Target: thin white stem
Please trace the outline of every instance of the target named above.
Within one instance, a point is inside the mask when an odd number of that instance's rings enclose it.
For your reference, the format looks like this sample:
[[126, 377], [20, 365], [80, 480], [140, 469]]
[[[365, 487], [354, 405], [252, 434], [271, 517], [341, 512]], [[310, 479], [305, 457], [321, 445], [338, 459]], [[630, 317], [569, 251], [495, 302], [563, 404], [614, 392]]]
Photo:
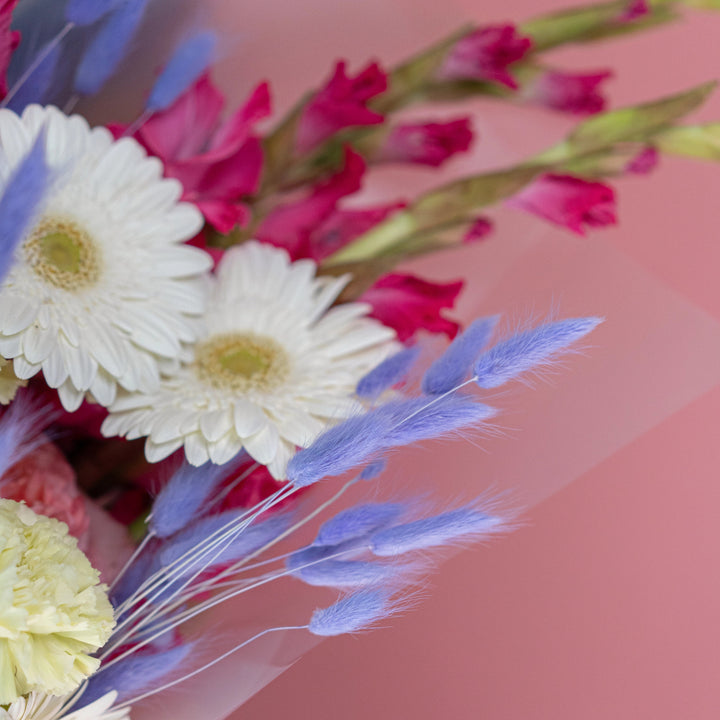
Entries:
[[436, 397], [431, 401], [411, 414], [404, 418], [391, 429], [395, 429], [425, 410], [449, 396], [455, 393], [464, 387], [476, 381], [477, 376], [475, 376], [455, 387]]
[[60, 718], [64, 717], [73, 706], [78, 702], [88, 685], [88, 680], [84, 680], [80, 686], [75, 690], [70, 698], [68, 698], [67, 702], [63, 704], [61, 711], [55, 716]]
[[[169, 599], [155, 608], [119, 638], [115, 638], [118, 632], [129, 624], [146, 610], [144, 604], [138, 607], [116, 627], [112, 641], [105, 646], [101, 659], [107, 657], [114, 649], [128, 641], [140, 628], [146, 625], [161, 612], [166, 605], [173, 602], [177, 596], [197, 578], [229, 545], [235, 537], [239, 534], [261, 514], [267, 510], [274, 504], [281, 501], [298, 489], [290, 486], [279, 491], [262, 503], [254, 507], [252, 514], [248, 518], [246, 513], [240, 517], [247, 518], [235, 528], [222, 532], [226, 528], [238, 522], [237, 518], [231, 521], [214, 533], [210, 537], [221, 533], [219, 537], [208, 543], [201, 544], [199, 552], [190, 551], [183, 556], [191, 555], [180, 567], [176, 567], [172, 572], [163, 573], [159, 572], [155, 575], [162, 575], [154, 585], [160, 585], [151, 596], [146, 590], [145, 597], [150, 605], [167, 589], [161, 585], [176, 574], [180, 580], [180, 575], [186, 566], [192, 567], [217, 548], [215, 554], [177, 588], [173, 590]], [[117, 660], [126, 656], [131, 650], [114, 659]]]
[[80, 99], [80, 95], [76, 93], [71, 96], [68, 100], [63, 108], [63, 113], [66, 115], [70, 115], [75, 108], [78, 103]]
[[[143, 582], [133, 595], [121, 604], [116, 611], [116, 618], [121, 617], [125, 612], [138, 603], [149, 598], [150, 594], [171, 576], [197, 561], [197, 556], [205, 549], [207, 544], [228, 532], [231, 527], [242, 521], [258, 509], [262, 505], [257, 505], [230, 521], [210, 535], [198, 548], [194, 548], [188, 551], [168, 566], [157, 571]], [[266, 503], [273, 500], [287, 490], [283, 487], [264, 501]]]
[[25, 83], [35, 71], [45, 60], [50, 54], [62, 41], [66, 36], [75, 26], [73, 22], [68, 22], [60, 31], [57, 35], [52, 38], [40, 51], [14, 84], [0, 104], [1, 109], [6, 107]]
[[[224, 587], [236, 586], [251, 583], [265, 576], [268, 574], [247, 578], [236, 578], [218, 582], [218, 578], [227, 576], [239, 572], [243, 573], [281, 561], [292, 555], [297, 550], [292, 550], [287, 552], [240, 568], [241, 563], [237, 563], [227, 568], [216, 576], [208, 579], [190, 588], [166, 609], [170, 610], [180, 606], [191, 600], [197, 595], [202, 594]], [[162, 612], [163, 615], [168, 613]]]
[[212, 661], [193, 671], [173, 681], [167, 683], [159, 687], [128, 700], [114, 707], [115, 710], [122, 709], [130, 706], [146, 698], [156, 694], [188, 680], [225, 659], [254, 641], [264, 636], [273, 632], [296, 630], [307, 630], [309, 626], [306, 625], [302, 626], [288, 626], [272, 628], [264, 630], [252, 637], [239, 644]]
[[145, 548], [148, 542], [154, 537], [155, 537], [153, 532], [149, 531], [144, 537], [139, 545], [135, 549], [132, 554], [125, 563], [110, 585], [110, 592], [114, 589], [116, 585], [124, 575], [132, 564], [142, 552]]
[[[244, 558], [233, 566], [233, 572], [237, 572], [248, 562], [268, 550], [286, 537], [299, 529], [338, 500], [347, 490], [351, 486], [358, 480], [358, 476], [345, 483], [338, 492], [297, 523], [282, 533], [262, 548]], [[218, 579], [221, 579], [224, 574], [228, 573], [225, 571], [219, 574]]]
[[314, 560], [303, 565], [274, 574], [269, 574], [247, 586], [220, 594], [209, 600], [178, 615], [151, 635], [121, 655], [102, 665], [97, 674], [136, 651], [153, 642], [161, 636], [208, 610], [227, 601], [278, 579], [292, 575], [303, 569], [352, 553], [358, 552], [361, 547], [351, 547], [325, 557]]
[[253, 472], [260, 467], [259, 463], [255, 462], [237, 478], [230, 483], [213, 499], [212, 504], [214, 506], [220, 504], [240, 482], [247, 478]]
[[152, 116], [153, 112], [149, 110], [144, 110], [142, 114], [131, 123], [122, 134], [122, 137], [130, 137], [136, 133]]

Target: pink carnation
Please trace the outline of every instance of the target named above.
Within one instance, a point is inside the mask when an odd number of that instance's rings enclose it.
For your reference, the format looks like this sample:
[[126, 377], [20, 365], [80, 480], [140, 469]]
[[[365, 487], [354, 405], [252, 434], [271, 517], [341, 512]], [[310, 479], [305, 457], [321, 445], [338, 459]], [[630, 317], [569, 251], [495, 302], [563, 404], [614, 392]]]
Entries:
[[470, 125], [470, 118], [467, 117], [447, 122], [414, 123], [398, 125], [390, 131], [375, 160], [382, 162], [400, 162], [421, 164], [437, 167], [441, 165], [455, 154], [467, 151], [471, 144], [473, 135]]
[[505, 24], [482, 27], [461, 38], [450, 51], [439, 70], [439, 78], [445, 80], [472, 80], [496, 82], [515, 90], [519, 86], [507, 68], [521, 59], [528, 53], [532, 45], [531, 38], [520, 35], [514, 25]]
[[75, 472], [55, 445], [46, 442], [32, 451], [7, 471], [0, 481], [0, 495], [5, 498], [24, 502], [35, 512], [57, 519], [67, 524], [71, 535], [77, 538], [82, 549], [87, 546], [89, 523], [85, 500], [77, 486]]
[[[241, 199], [257, 190], [262, 169], [263, 155], [260, 141], [252, 132], [256, 123], [270, 114], [270, 100], [268, 85], [264, 82], [256, 88], [245, 103], [225, 122], [220, 121], [226, 100], [206, 73], [167, 110], [154, 115], [133, 135], [150, 153], [160, 158], [164, 163], [166, 176], [178, 179], [184, 187], [183, 199], [195, 203], [207, 220], [221, 232], [226, 233], [247, 221], [249, 212]], [[110, 127], [117, 136], [122, 135], [126, 128], [118, 125]]]
[[537, 79], [531, 87], [528, 94], [529, 98], [535, 102], [555, 110], [576, 114], [592, 114], [602, 111], [607, 103], [601, 92], [600, 85], [612, 76], [612, 71], [603, 70], [598, 72], [577, 74], [552, 71], [546, 72]]
[[614, 190], [609, 186], [599, 182], [589, 181], [567, 175], [546, 174], [540, 177], [506, 202], [510, 206], [524, 210], [556, 224], [567, 228], [580, 235], [585, 235], [585, 226], [606, 226], [616, 223], [616, 207]]
[[353, 126], [363, 126], [383, 123], [383, 116], [367, 107], [367, 102], [387, 89], [387, 76], [377, 63], [370, 64], [353, 78], [346, 74], [346, 63], [340, 60], [336, 65], [333, 75], [322, 89], [317, 92], [304, 109], [297, 128], [296, 145], [298, 152], [305, 153], [311, 150], [320, 143], [340, 130]]
[[7, 95], [8, 89], [6, 75], [12, 54], [17, 47], [20, 41], [20, 32], [10, 30], [12, 15], [18, 0], [0, 0], [0, 99]]
[[377, 281], [374, 286], [364, 293], [360, 300], [373, 306], [371, 316], [395, 330], [401, 343], [410, 340], [420, 329], [435, 333], [442, 333], [453, 339], [460, 327], [458, 323], [442, 316], [441, 311], [447, 308], [452, 308], [463, 286], [463, 281], [447, 283], [434, 283], [412, 275], [402, 274], [389, 274]]

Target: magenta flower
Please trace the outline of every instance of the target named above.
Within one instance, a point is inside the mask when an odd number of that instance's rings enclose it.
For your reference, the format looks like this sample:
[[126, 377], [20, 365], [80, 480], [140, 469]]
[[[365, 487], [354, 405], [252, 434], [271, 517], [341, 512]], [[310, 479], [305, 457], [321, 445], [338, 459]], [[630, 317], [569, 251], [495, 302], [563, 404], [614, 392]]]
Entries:
[[362, 157], [351, 149], [346, 148], [344, 166], [340, 171], [313, 188], [309, 194], [299, 199], [279, 206], [269, 213], [256, 232], [257, 239], [287, 250], [293, 260], [308, 257], [314, 258], [314, 254], [310, 246], [311, 235], [335, 210], [340, 199], [355, 192], [360, 188], [366, 165]]
[[607, 103], [601, 92], [600, 85], [612, 76], [612, 71], [604, 70], [598, 72], [577, 74], [554, 71], [547, 71], [536, 80], [529, 89], [528, 97], [535, 102], [555, 110], [576, 114], [592, 114], [602, 111]]
[[655, 169], [659, 161], [659, 153], [656, 148], [649, 146], [640, 151], [637, 155], [630, 160], [624, 168], [625, 172], [636, 174], [647, 174]]
[[307, 257], [319, 262], [336, 252], [373, 227], [391, 214], [405, 207], [406, 203], [402, 202], [397, 202], [389, 204], [370, 208], [354, 209], [336, 209], [309, 234], [308, 243]]
[[442, 316], [441, 311], [447, 308], [452, 308], [464, 284], [462, 280], [449, 283], [434, 283], [412, 275], [402, 274], [390, 274], [383, 277], [361, 296], [360, 301], [369, 303], [373, 308], [371, 316], [395, 330], [400, 341], [404, 342], [410, 339], [421, 329], [434, 333], [444, 333], [450, 338], [454, 338], [460, 327], [458, 323]]
[[6, 75], [12, 54], [19, 44], [20, 40], [20, 33], [17, 31], [11, 31], [10, 27], [12, 18], [12, 13], [19, 0], [0, 0], [0, 99], [4, 98], [7, 94], [8, 88]]
[[585, 235], [585, 226], [600, 227], [616, 223], [615, 191], [609, 186], [599, 182], [594, 182], [567, 175], [546, 174], [534, 181], [515, 196], [506, 201], [508, 205], [534, 214], [553, 223], [567, 228], [580, 235]]
[[463, 243], [472, 243], [480, 241], [486, 238], [493, 231], [493, 224], [491, 220], [483, 216], [479, 216], [466, 232], [463, 238]]
[[414, 163], [438, 167], [455, 154], [467, 151], [473, 139], [469, 116], [448, 122], [413, 123], [398, 125], [391, 130], [375, 159], [380, 162], [395, 162]]
[[647, 0], [629, 0], [629, 1], [626, 7], [617, 19], [620, 23], [631, 22], [650, 13], [650, 6]]
[[[248, 210], [242, 201], [243, 197], [257, 190], [262, 168], [263, 156], [260, 140], [251, 133], [255, 124], [270, 114], [269, 90], [266, 83], [259, 85], [244, 104], [225, 123], [220, 120], [226, 99], [205, 74], [166, 111], [154, 115], [133, 135], [150, 153], [160, 158], [164, 163], [166, 176], [178, 179], [184, 187], [183, 199], [195, 203], [207, 220], [221, 232], [226, 233], [247, 220]], [[113, 125], [112, 130], [118, 136], [125, 132], [125, 127]]]
[[346, 75], [346, 62], [338, 61], [332, 76], [324, 87], [318, 91], [305, 107], [298, 124], [296, 139], [296, 148], [299, 153], [306, 153], [340, 130], [353, 126], [363, 126], [383, 123], [383, 116], [367, 107], [367, 102], [387, 89], [387, 76], [377, 63], [372, 63], [353, 77]]
[[514, 25], [505, 24], [482, 27], [460, 39], [446, 57], [439, 71], [439, 78], [445, 80], [472, 80], [496, 82], [515, 90], [519, 86], [508, 70], [510, 65], [522, 59], [531, 48], [532, 42], [530, 38], [520, 35]]

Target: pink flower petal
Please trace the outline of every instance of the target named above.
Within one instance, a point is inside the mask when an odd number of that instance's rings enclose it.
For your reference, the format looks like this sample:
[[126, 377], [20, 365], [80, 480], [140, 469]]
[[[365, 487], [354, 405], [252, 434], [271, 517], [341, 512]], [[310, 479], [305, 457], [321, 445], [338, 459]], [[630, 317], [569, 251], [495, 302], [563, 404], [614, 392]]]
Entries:
[[370, 125], [382, 123], [384, 119], [382, 115], [366, 107], [367, 101], [387, 90], [387, 76], [377, 63], [370, 64], [354, 77], [346, 75], [346, 63], [340, 60], [336, 65], [333, 75], [323, 88], [317, 92], [305, 108], [298, 124], [296, 139], [296, 147], [299, 153], [306, 153], [335, 133], [347, 127]]
[[442, 333], [453, 339], [460, 327], [458, 323], [442, 316], [441, 310], [453, 307], [464, 283], [460, 281], [448, 283], [434, 283], [412, 275], [398, 274], [391, 274], [382, 278], [361, 297], [361, 301], [371, 304], [373, 308], [371, 316], [395, 330], [400, 341], [405, 342], [422, 329], [433, 333]]

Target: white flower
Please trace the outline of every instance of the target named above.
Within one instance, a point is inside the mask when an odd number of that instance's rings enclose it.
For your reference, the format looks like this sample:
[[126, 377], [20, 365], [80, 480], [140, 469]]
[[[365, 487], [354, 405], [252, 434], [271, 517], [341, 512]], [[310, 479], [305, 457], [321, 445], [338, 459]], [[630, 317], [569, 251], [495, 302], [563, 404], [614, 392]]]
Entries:
[[0, 720], [128, 720], [130, 711], [129, 707], [116, 710], [112, 708], [117, 696], [116, 691], [110, 691], [90, 704], [75, 710], [72, 703], [68, 703], [75, 695], [55, 696], [37, 692], [32, 692], [26, 697], [20, 697], [5, 710], [0, 706]]
[[120, 435], [129, 438], [147, 437], [145, 450], [148, 460], [156, 462], [183, 446], [189, 462], [197, 466], [209, 461], [222, 465], [243, 448], [257, 461], [266, 465], [276, 478], [282, 478], [296, 446], [306, 447], [328, 424], [350, 415], [358, 406], [352, 398], [357, 381], [395, 348], [394, 331], [367, 317], [369, 306], [354, 302], [330, 308], [349, 279], [343, 278], [315, 277], [316, 266], [310, 259], [291, 263], [285, 251], [252, 241], [227, 251], [221, 263], [204, 320], [206, 333], [194, 349], [194, 358], [162, 381], [159, 390], [119, 397], [102, 427], [105, 436]]
[[36, 514], [23, 504], [0, 498], [0, 705], [15, 702], [19, 697], [34, 691], [51, 694], [65, 694], [74, 690], [97, 669], [100, 661], [90, 655], [107, 642], [115, 624], [106, 586], [99, 584], [99, 574], [77, 546], [77, 540], [69, 535], [67, 525], [57, 520]]
[[103, 406], [114, 401], [118, 384], [129, 390], [148, 390], [158, 385], [160, 372], [178, 362], [184, 343], [195, 341], [197, 318], [203, 311], [205, 285], [201, 276], [211, 265], [208, 254], [182, 243], [198, 232], [203, 218], [192, 205], [178, 202], [182, 189], [177, 181], [162, 178], [162, 164], [148, 156], [138, 143], [128, 137], [115, 142], [107, 128], [92, 128], [79, 116], [67, 117], [54, 107], [29, 106], [20, 117], [8, 110], [0, 110], [0, 184], [5, 183], [45, 126], [48, 163], [57, 176], [41, 214], [17, 251], [16, 261], [0, 289], [0, 356], [14, 359], [14, 372], [23, 380], [41, 371], [68, 411], [78, 407], [87, 391]]

